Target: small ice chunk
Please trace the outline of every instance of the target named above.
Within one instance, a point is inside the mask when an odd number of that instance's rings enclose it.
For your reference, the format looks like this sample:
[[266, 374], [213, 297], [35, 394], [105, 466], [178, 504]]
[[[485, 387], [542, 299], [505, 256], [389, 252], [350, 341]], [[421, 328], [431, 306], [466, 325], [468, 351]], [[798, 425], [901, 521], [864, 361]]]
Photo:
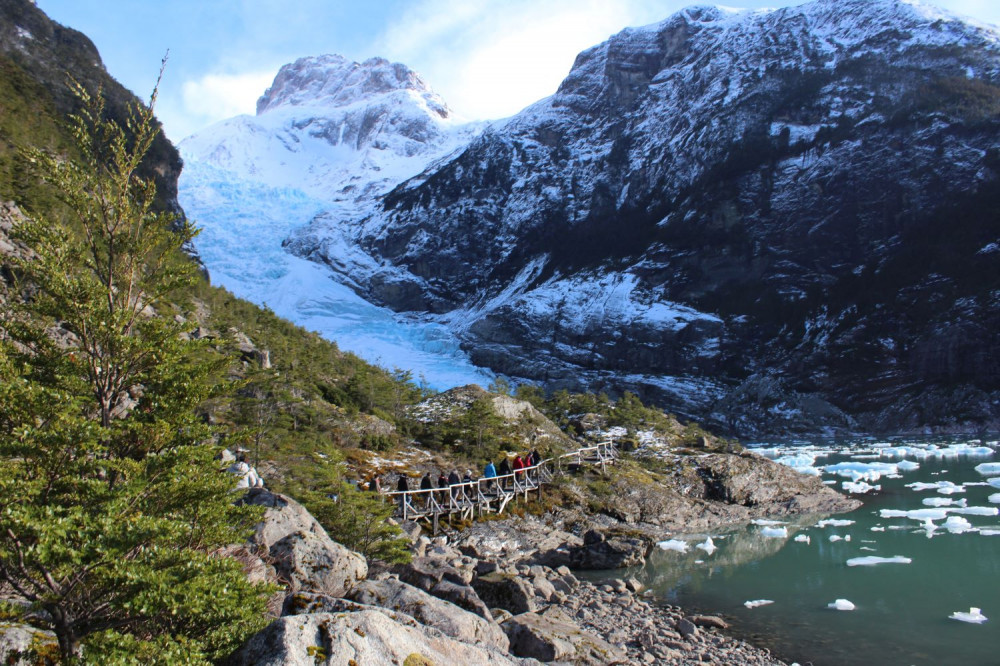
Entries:
[[873, 552], [877, 552], [877, 549], [866, 546], [863, 546], [859, 549], [862, 551]]
[[816, 526], [821, 528], [829, 526], [837, 527], [841, 527], [848, 526], [855, 524], [855, 521], [851, 520], [843, 519], [825, 519], [817, 522]]
[[873, 491], [881, 491], [881, 485], [879, 484], [872, 485], [864, 481], [855, 482], [845, 481], [841, 483], [842, 488], [845, 492], [859, 494], [864, 494]]
[[831, 603], [827, 605], [828, 608], [837, 610], [842, 611], [852, 611], [856, 608], [855, 604], [846, 599], [837, 599], [836, 601]]
[[786, 527], [782, 526], [783, 527], [763, 527], [760, 531], [761, 535], [765, 537], [776, 538], [787, 538], [788, 535]]
[[971, 607], [968, 613], [957, 611], [952, 613], [948, 618], [964, 622], [970, 623], [981, 624], [989, 619], [981, 613], [981, 609], [976, 607]]
[[773, 600], [761, 599], [744, 602], [744, 606], [749, 609], [753, 609], [762, 606], [763, 606], [775, 603]]
[[794, 541], [797, 542], [809, 544], [811, 541], [810, 536], [804, 534], [800, 534], [795, 536]]
[[910, 518], [916, 520], [938, 520], [947, 518], [947, 510], [940, 508], [930, 508], [926, 509], [905, 510], [887, 509], [883, 509], [879, 511], [882, 518], [892, 518], [897, 517]]
[[829, 536], [829, 541], [831, 542], [835, 542], [839, 541], [843, 539], [844, 538], [839, 535], [834, 534]]
[[755, 519], [751, 521], [753, 525], [764, 526], [772, 526], [782, 525], [786, 524], [782, 521], [768, 519]]
[[696, 546], [697, 548], [702, 550], [708, 555], [710, 555], [716, 551], [717, 549], [711, 537], [707, 537], [705, 541], [701, 543]]
[[975, 470], [983, 476], [996, 476], [1000, 475], [1000, 463], [992, 462], [994, 463], [982, 463], [976, 466]]
[[991, 529], [985, 528], [979, 530], [979, 534], [983, 536], [1000, 536], [1000, 529]]
[[1000, 504], [1000, 493], [996, 493], [991, 495], [990, 495], [988, 499], [991, 503], [995, 503]]
[[960, 516], [949, 516], [942, 526], [945, 530], [946, 529], [953, 534], [961, 534], [973, 530], [971, 523], [966, 519]]
[[904, 471], [911, 471], [919, 469], [919, 463], [912, 461], [904, 460], [896, 464], [898, 469]]
[[851, 540], [851, 535], [849, 534], [847, 535], [845, 535], [844, 540], [846, 542], [850, 542]]
[[886, 557], [870, 556], [864, 556], [847, 560], [847, 566], [853, 567], [856, 566], [872, 566], [891, 563], [908, 564], [912, 563], [912, 559], [901, 556]]
[[939, 497], [929, 497], [923, 499], [922, 503], [927, 506], [935, 507], [954, 506], [965, 506], [966, 501], [963, 497], [962, 501], [949, 498]]
[[883, 526], [874, 526], [870, 528], [870, 531], [875, 532], [884, 532], [886, 528]]
[[688, 551], [688, 543], [682, 540], [674, 539], [658, 542], [657, 546], [663, 550], [684, 553]]
[[988, 480], [988, 484], [993, 487], [1000, 488], [1000, 477], [993, 477]]

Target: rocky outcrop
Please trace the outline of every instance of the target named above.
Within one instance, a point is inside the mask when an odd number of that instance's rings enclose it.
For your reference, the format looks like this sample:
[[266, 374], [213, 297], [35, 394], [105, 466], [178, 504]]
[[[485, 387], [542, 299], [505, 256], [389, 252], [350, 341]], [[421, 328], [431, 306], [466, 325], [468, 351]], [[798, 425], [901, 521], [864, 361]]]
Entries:
[[534, 658], [546, 662], [556, 661], [597, 666], [628, 663], [626, 651], [611, 644], [588, 632], [583, 631], [578, 625], [567, 619], [557, 619], [548, 615], [541, 615], [529, 612], [516, 615], [504, 621], [503, 628], [510, 640], [511, 652], [517, 656]]
[[420, 666], [452, 664], [473, 664], [485, 666], [511, 666], [531, 663], [485, 647], [466, 644], [449, 637], [439, 631], [413, 622], [409, 624], [398, 622], [379, 612], [360, 611], [351, 613], [325, 613], [290, 616], [279, 619], [249, 641], [229, 662], [235, 666], [313, 666], [317, 664], [342, 666], [372, 664], [405, 664], [409, 666]]
[[504, 573], [496, 572], [477, 577], [473, 584], [473, 588], [485, 604], [491, 608], [499, 608], [514, 614], [537, 611], [538, 607], [534, 590], [529, 582], [516, 573]]
[[333, 596], [342, 596], [358, 582], [367, 578], [368, 567], [364, 557], [333, 541], [324, 529], [304, 507], [288, 497], [259, 488], [252, 489], [242, 501], [248, 504], [267, 507], [262, 520], [256, 527], [251, 543], [267, 556], [276, 571], [278, 581], [291, 591], [310, 590]]
[[379, 581], [367, 581], [358, 585], [350, 593], [350, 598], [359, 603], [391, 609], [409, 615], [425, 626], [434, 627], [450, 637], [471, 644], [484, 645], [504, 652], [508, 650], [509, 642], [503, 631], [491, 618], [486, 619], [397, 580], [391, 578]]

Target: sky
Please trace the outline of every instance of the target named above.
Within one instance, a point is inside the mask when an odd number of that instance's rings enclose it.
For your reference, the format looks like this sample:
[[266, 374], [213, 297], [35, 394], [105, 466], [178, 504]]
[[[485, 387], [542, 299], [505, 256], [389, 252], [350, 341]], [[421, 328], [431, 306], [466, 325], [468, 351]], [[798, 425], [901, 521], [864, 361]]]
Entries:
[[[459, 115], [476, 120], [506, 117], [553, 93], [571, 68], [576, 54], [626, 27], [656, 23], [695, 1], [686, 0], [350, 0], [36, 0], [39, 7], [59, 23], [79, 30], [94, 40], [109, 73], [142, 98], [149, 98], [163, 55], [170, 53], [156, 108], [169, 138], [175, 142], [213, 123], [240, 114], [254, 114], [256, 100], [266, 89], [281, 66], [300, 57], [335, 53], [359, 62], [378, 56], [410, 65]], [[1000, 26], [1000, 0], [932, 0], [933, 5]], [[725, 5], [754, 8], [803, 4], [801, 0], [726, 0]]]

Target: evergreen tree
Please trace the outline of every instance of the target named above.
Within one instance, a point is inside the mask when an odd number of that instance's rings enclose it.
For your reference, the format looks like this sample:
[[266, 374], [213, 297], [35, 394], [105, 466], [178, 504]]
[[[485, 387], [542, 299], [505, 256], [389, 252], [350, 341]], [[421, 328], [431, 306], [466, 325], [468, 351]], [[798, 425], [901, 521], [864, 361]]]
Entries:
[[35, 151], [26, 155], [66, 207], [73, 223], [69, 229], [39, 214], [19, 225], [15, 235], [32, 250], [32, 257], [14, 263], [17, 280], [0, 319], [0, 582], [25, 601], [24, 618], [55, 630], [63, 660], [68, 663], [98, 655], [106, 663], [180, 663], [203, 663], [223, 658], [266, 623], [264, 613], [269, 587], [250, 586], [236, 561], [214, 554], [221, 546], [244, 541], [259, 510], [232, 506], [232, 478], [220, 473], [207, 442], [212, 434], [195, 411], [212, 393], [221, 366], [200, 343], [185, 340], [186, 325], [174, 318], [170, 299], [197, 280], [196, 268], [179, 250], [195, 235], [188, 222], [154, 212], [155, 186], [136, 172], [159, 130], [153, 115], [154, 93], [148, 106], [136, 104], [124, 126], [107, 119], [101, 92], [91, 95], [76, 85], [84, 110], [71, 120], [80, 158], [73, 161]]

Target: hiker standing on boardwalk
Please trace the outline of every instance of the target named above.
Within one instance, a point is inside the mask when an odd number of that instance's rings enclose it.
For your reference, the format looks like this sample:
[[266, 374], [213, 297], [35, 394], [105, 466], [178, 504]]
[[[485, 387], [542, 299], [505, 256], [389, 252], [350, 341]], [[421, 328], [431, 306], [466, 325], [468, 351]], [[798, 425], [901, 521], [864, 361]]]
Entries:
[[497, 476], [497, 472], [495, 467], [492, 461], [488, 461], [484, 469], [484, 473], [483, 477], [488, 480], [486, 484], [486, 488], [488, 491], [491, 490], [494, 482], [492, 480]]
[[460, 490], [457, 486], [462, 482], [456, 470], [453, 469], [449, 475], [448, 480], [448, 485], [452, 487], [451, 490], [451, 498], [456, 499]]
[[515, 476], [515, 480], [522, 480], [524, 476], [523, 470], [525, 466], [524, 461], [520, 455], [518, 455], [514, 458], [513, 465], [513, 469]]
[[397, 484], [397, 490], [403, 493], [399, 495], [400, 503], [400, 509], [404, 511], [408, 492], [409, 491], [407, 478], [405, 474], [401, 474]]
[[498, 477], [505, 477], [500, 480], [500, 485], [502, 489], [506, 488], [510, 479], [511, 469], [508, 459], [505, 455], [502, 459], [498, 471]]
[[[431, 472], [428, 471], [422, 479], [420, 485], [420, 489], [423, 491], [429, 491], [433, 489], [433, 482]], [[424, 501], [425, 509], [429, 509], [431, 504], [431, 493], [422, 493]]]

